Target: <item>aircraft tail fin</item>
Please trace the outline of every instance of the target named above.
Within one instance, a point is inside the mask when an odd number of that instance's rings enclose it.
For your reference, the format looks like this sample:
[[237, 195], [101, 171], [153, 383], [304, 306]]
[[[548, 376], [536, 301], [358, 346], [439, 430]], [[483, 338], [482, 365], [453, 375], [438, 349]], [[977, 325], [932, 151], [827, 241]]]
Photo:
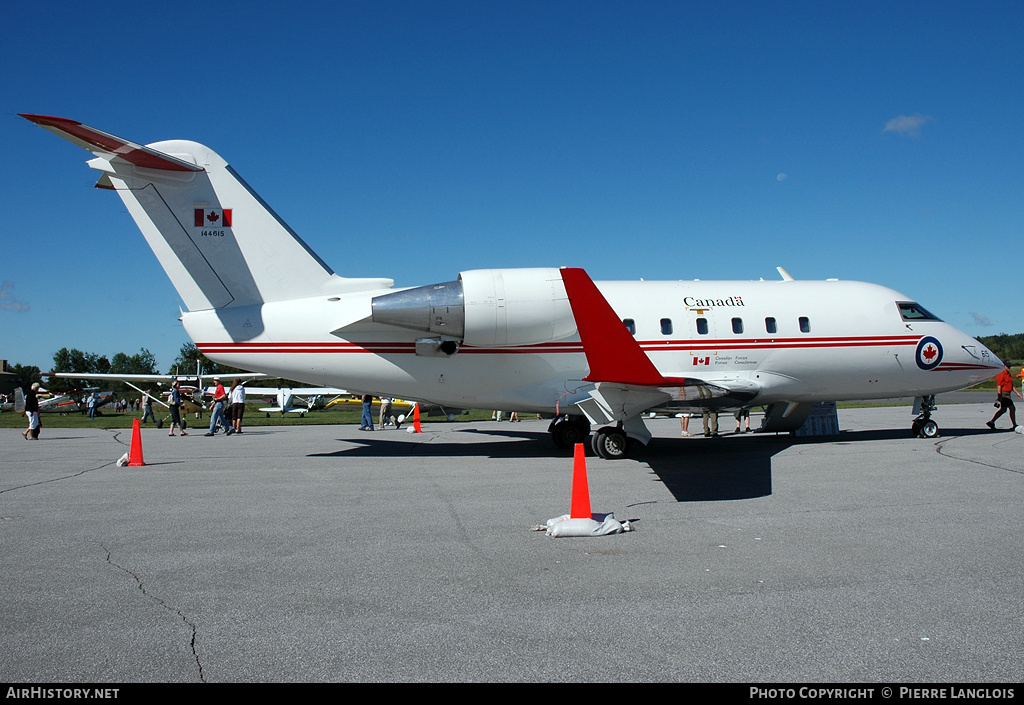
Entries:
[[304, 243], [219, 155], [199, 143], [177, 140], [140, 145], [64, 118], [23, 114], [26, 119], [97, 155], [88, 165], [103, 173], [96, 187], [117, 190], [190, 312], [361, 290], [391, 288], [391, 279], [352, 279], [338, 276]]

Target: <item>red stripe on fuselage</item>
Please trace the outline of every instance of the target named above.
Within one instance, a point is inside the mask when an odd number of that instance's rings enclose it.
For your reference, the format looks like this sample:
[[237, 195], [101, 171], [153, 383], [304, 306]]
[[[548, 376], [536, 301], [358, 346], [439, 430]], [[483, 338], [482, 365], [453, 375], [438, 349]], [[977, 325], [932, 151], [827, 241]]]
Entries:
[[[642, 341], [638, 343], [645, 352], [739, 350], [757, 350], [819, 348], [915, 346], [921, 336], [843, 336], [836, 337], [723, 340], [690, 340]], [[367, 341], [363, 342], [249, 342], [201, 343], [197, 345], [203, 353], [304, 353], [327, 354], [357, 353], [392, 354], [415, 354], [415, 342], [404, 342]], [[565, 342], [503, 348], [486, 348], [464, 345], [460, 347], [460, 354], [512, 354], [583, 353], [583, 347], [581, 342]]]

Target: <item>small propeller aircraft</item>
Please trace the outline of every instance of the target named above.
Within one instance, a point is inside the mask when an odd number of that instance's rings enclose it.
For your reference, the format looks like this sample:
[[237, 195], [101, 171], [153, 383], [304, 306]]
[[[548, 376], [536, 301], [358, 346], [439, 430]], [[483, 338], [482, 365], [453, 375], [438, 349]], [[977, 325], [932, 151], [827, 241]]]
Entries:
[[77, 413], [86, 411], [86, 403], [87, 395], [91, 393], [95, 399], [95, 407], [98, 409], [114, 401], [114, 394], [110, 391], [97, 392], [94, 387], [85, 389], [75, 390], [66, 394], [60, 394], [45, 396], [50, 393], [41, 388], [38, 401], [39, 407], [39, 413]]
[[[252, 387], [246, 386], [247, 399], [254, 397], [274, 398], [277, 403], [275, 407], [259, 407], [259, 411], [267, 413], [279, 413], [283, 415], [287, 413], [297, 413], [304, 416], [307, 411], [327, 408], [332, 401], [341, 395], [348, 394], [345, 390], [327, 387], [298, 387], [292, 388]], [[333, 398], [330, 402], [327, 397]]]
[[581, 268], [484, 269], [460, 272], [455, 280], [396, 290], [392, 278], [345, 278], [335, 273], [282, 221], [221, 156], [202, 144], [180, 139], [141, 145], [65, 118], [24, 114], [26, 119], [94, 154], [88, 165], [101, 174], [97, 186], [118, 193], [188, 308], [180, 318], [187, 332], [208, 359], [238, 368], [262, 371], [272, 376], [457, 407], [540, 413], [555, 417], [549, 430], [555, 443], [565, 447], [585, 438], [596, 424], [590, 447], [603, 458], [621, 458], [652, 439], [642, 420], [644, 412], [714, 412], [765, 406], [765, 431], [791, 431], [803, 424], [814, 402], [903, 397], [917, 397], [921, 413], [911, 425], [915, 435], [935, 436], [939, 428], [931, 416], [935, 394], [972, 385], [998, 374], [1003, 364], [984, 345], [927, 311], [910, 297], [883, 286], [851, 281], [797, 281], [780, 270], [782, 281], [595, 281]]
[[[452, 422], [459, 414], [466, 413], [463, 409], [443, 407], [439, 405], [403, 399], [392, 399], [392, 411], [395, 416], [407, 416], [411, 415], [415, 407], [419, 407], [422, 416], [442, 416]], [[325, 408], [330, 409], [343, 408], [360, 409], [362, 405], [361, 395], [350, 395], [337, 398], [328, 403]], [[381, 398], [374, 395], [372, 403], [372, 411], [374, 418], [378, 418]]]

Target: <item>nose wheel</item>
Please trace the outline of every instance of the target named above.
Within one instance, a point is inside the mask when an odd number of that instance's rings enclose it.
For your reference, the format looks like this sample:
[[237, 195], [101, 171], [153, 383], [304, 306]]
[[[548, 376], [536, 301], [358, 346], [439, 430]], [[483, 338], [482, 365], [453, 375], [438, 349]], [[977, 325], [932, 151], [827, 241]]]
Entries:
[[925, 438], [934, 438], [939, 436], [939, 428], [937, 424], [931, 417], [931, 413], [936, 407], [934, 400], [934, 395], [924, 397], [920, 398], [920, 413], [912, 423], [912, 432], [914, 437]]

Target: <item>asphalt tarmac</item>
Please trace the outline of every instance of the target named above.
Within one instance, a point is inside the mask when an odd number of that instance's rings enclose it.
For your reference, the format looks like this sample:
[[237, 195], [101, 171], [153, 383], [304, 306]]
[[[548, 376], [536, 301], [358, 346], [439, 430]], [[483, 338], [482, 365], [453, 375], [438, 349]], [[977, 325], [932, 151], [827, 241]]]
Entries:
[[840, 410], [840, 435], [808, 439], [750, 434], [732, 436], [733, 418], [722, 416], [722, 439], [681, 438], [676, 418], [649, 421], [655, 440], [638, 460], [606, 461], [587, 455], [592, 511], [632, 520], [635, 532], [602, 537], [550, 538], [533, 528], [570, 510], [572, 453], [553, 450], [543, 421], [424, 424], [422, 435], [392, 430], [361, 432], [354, 426], [250, 427], [239, 437], [172, 437], [151, 427], [142, 431], [145, 468], [115, 466], [128, 447], [131, 432], [45, 428], [41, 441], [25, 442], [17, 430], [0, 430], [0, 612], [0, 681], [28, 683], [464, 681], [850, 683], [1019, 683], [1024, 681], [1024, 436], [983, 426], [993, 412], [991, 404], [940, 405], [938, 440], [911, 439], [909, 407]]

